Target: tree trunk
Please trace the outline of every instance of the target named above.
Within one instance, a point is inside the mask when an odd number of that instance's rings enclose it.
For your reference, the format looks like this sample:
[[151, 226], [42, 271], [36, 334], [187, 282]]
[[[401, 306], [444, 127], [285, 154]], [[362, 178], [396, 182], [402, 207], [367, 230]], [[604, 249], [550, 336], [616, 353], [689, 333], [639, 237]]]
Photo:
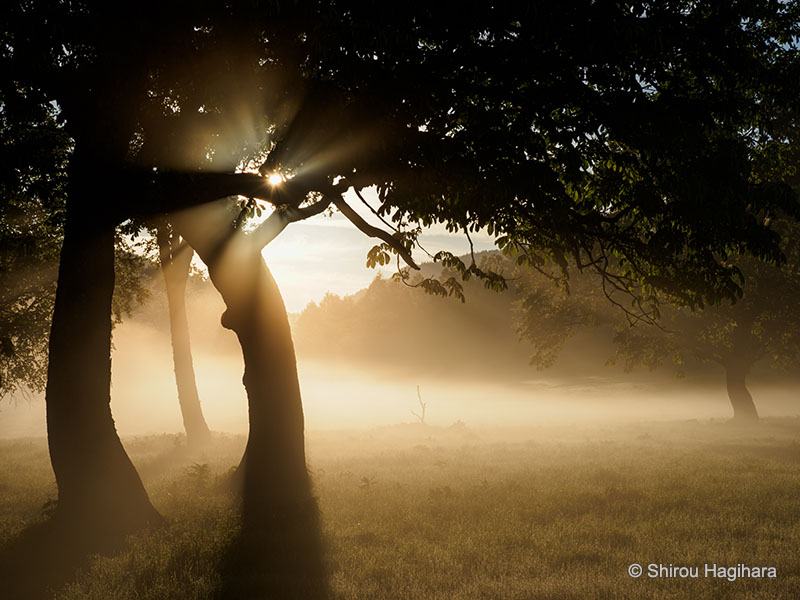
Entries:
[[260, 253], [243, 233], [231, 230], [231, 213], [219, 204], [205, 206], [175, 220], [175, 225], [208, 267], [212, 282], [220, 293], [227, 307], [222, 319], [223, 326], [235, 332], [242, 348], [245, 368], [243, 380], [247, 393], [249, 412], [249, 438], [241, 466], [244, 477], [243, 501], [245, 518], [257, 520], [267, 512], [279, 511], [310, 499], [310, 485], [305, 462], [304, 437], [304, 423], [295, 356], [288, 319], [280, 293]]
[[202, 448], [210, 442], [211, 434], [203, 414], [197, 388], [192, 356], [186, 307], [186, 288], [193, 251], [186, 243], [182, 245], [171, 239], [164, 227], [160, 226], [157, 233], [161, 268], [165, 283], [169, 311], [171, 339], [175, 377], [180, 407], [187, 439], [187, 445], [191, 448]]
[[735, 422], [745, 424], [758, 422], [759, 417], [751, 395], [746, 386], [746, 377], [751, 367], [751, 363], [740, 361], [732, 360], [725, 363], [726, 381], [728, 394], [733, 408]]
[[119, 439], [110, 410], [111, 350], [111, 302], [114, 284], [114, 220], [103, 210], [109, 203], [105, 186], [108, 182], [98, 181], [97, 164], [78, 144], [70, 164], [70, 181], [65, 231], [50, 339], [47, 389], [46, 394], [48, 444], [59, 493], [57, 514], [59, 518], [102, 534], [119, 535], [162, 520], [151, 504], [140, 479]]
[[287, 314], [279, 291], [257, 247], [242, 232], [231, 230], [231, 214], [218, 204], [205, 206], [175, 220], [174, 224], [208, 267], [211, 279], [227, 306], [221, 323], [236, 333], [242, 349], [245, 368], [243, 380], [247, 393], [249, 412], [249, 435], [245, 452], [237, 472], [241, 481], [242, 515], [242, 537], [228, 559], [223, 597], [325, 597], [325, 585], [318, 517], [305, 459], [304, 422], [295, 355]]
[[[285, 308], [277, 286], [259, 252], [253, 256], [241, 257], [232, 275], [249, 278], [247, 286], [252, 286], [241, 303], [229, 302], [222, 324], [235, 332], [241, 344], [245, 366], [243, 382], [247, 391], [249, 411], [249, 438], [241, 465], [244, 475], [243, 505], [245, 522], [255, 523], [265, 517], [269, 519], [310, 499], [310, 485], [306, 465], [304, 443], [304, 422], [294, 349]], [[233, 265], [228, 264], [217, 269], [229, 270]], [[227, 278], [227, 274], [218, 274], [217, 279]]]

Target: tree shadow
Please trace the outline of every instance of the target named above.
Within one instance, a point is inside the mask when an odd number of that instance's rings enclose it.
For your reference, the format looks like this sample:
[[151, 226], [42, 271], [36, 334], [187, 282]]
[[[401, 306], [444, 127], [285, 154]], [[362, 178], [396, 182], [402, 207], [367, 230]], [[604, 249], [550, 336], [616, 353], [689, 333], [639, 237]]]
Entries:
[[325, 600], [330, 597], [326, 571], [318, 508], [315, 500], [310, 500], [304, 506], [272, 511], [266, 511], [257, 518], [250, 517], [244, 521], [238, 534], [227, 548], [220, 567], [222, 581], [214, 600], [252, 600], [264, 598], [286, 600]]
[[90, 555], [101, 553], [105, 554], [118, 551], [123, 547], [124, 539], [120, 536], [100, 536], [71, 525], [56, 517], [29, 525], [0, 549], [0, 595], [6, 600], [35, 600], [52, 598], [54, 592], [73, 580], [79, 570], [88, 566]]

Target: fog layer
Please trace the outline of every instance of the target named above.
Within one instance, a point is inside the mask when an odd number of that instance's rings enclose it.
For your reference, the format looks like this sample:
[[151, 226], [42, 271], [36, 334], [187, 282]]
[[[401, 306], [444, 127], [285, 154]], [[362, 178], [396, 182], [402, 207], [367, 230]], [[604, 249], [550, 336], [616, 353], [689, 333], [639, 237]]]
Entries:
[[[426, 405], [426, 423], [446, 427], [460, 420], [470, 426], [522, 426], [578, 423], [590, 421], [613, 422], [652, 420], [726, 419], [732, 415], [722, 376], [714, 377], [712, 371], [677, 381], [667, 373], [627, 373], [604, 367], [601, 356], [585, 368], [585, 374], [576, 373], [576, 359], [588, 342], [579, 338], [570, 343], [554, 370], [519, 369], [492, 377], [491, 369], [471, 374], [449, 368], [437, 374], [436, 367], [412, 369], [405, 365], [377, 365], [335, 356], [328, 360], [299, 355], [299, 370], [308, 430], [357, 429], [419, 421], [411, 412], [419, 412], [417, 386]], [[119, 433], [125, 435], [183, 431], [174, 379], [168, 331], [135, 320], [117, 327], [114, 337], [112, 407]], [[197, 326], [194, 354], [199, 393], [210, 429], [220, 432], [245, 433], [247, 428], [247, 402], [241, 381], [242, 364], [233, 335], [212, 322], [204, 332]], [[36, 397], [30, 399], [16, 398], [0, 407], [0, 438], [45, 435], [44, 399]], [[755, 375], [749, 385], [763, 417], [799, 414], [796, 381], [779, 381], [768, 372]], [[489, 364], [493, 357], [479, 346], [467, 349]]]

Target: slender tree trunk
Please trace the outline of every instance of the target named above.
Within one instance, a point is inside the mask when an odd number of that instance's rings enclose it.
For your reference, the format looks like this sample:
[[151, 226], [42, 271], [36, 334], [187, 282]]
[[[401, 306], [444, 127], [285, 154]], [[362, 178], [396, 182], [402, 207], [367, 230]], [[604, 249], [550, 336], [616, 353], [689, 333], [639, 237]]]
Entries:
[[730, 360], [724, 364], [726, 375], [726, 381], [728, 393], [734, 413], [734, 421], [740, 423], [756, 423], [759, 419], [757, 411], [751, 395], [746, 386], [746, 378], [751, 367], [751, 363], [744, 361]]
[[116, 534], [138, 529], [149, 524], [160, 522], [161, 518], [151, 504], [137, 473], [120, 442], [110, 410], [111, 348], [111, 301], [114, 284], [114, 221], [102, 210], [109, 202], [103, 181], [99, 181], [95, 162], [78, 143], [70, 165], [70, 182], [65, 231], [50, 339], [48, 377], [46, 396], [48, 440], [51, 460], [57, 483], [59, 496], [57, 515], [64, 520], [101, 533]]
[[211, 434], [203, 414], [198, 393], [192, 355], [186, 307], [186, 288], [193, 251], [188, 245], [175, 243], [163, 226], [159, 226], [157, 233], [161, 268], [165, 283], [169, 311], [171, 339], [175, 377], [180, 408], [187, 437], [187, 443], [190, 448], [202, 448], [210, 442]]

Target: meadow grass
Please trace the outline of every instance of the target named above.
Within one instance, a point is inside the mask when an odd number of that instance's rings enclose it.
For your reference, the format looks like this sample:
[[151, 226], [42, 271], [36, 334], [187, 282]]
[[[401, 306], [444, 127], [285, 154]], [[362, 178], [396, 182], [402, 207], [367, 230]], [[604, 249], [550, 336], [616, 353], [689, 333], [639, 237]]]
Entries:
[[[653, 423], [612, 427], [555, 427], [532, 430], [471, 430], [465, 427], [441, 428], [408, 425], [360, 432], [322, 432], [309, 434], [309, 460], [321, 511], [332, 595], [338, 599], [438, 598], [443, 599], [674, 598], [800, 598], [800, 469], [800, 419], [771, 419], [754, 428], [742, 429], [720, 422]], [[211, 598], [220, 583], [219, 558], [237, 531], [237, 514], [218, 484], [238, 460], [244, 441], [241, 437], [217, 436], [213, 452], [191, 455], [178, 435], [131, 438], [125, 442], [156, 506], [170, 521], [170, 527], [131, 537], [127, 549], [114, 556], [97, 556], [53, 597], [66, 599]], [[14, 538], [26, 524], [41, 519], [55, 493], [44, 440], [0, 441], [0, 545]], [[704, 563], [776, 567], [776, 579], [723, 579], [702, 577]], [[633, 562], [701, 567], [698, 579], [629, 577], [627, 568]]]

